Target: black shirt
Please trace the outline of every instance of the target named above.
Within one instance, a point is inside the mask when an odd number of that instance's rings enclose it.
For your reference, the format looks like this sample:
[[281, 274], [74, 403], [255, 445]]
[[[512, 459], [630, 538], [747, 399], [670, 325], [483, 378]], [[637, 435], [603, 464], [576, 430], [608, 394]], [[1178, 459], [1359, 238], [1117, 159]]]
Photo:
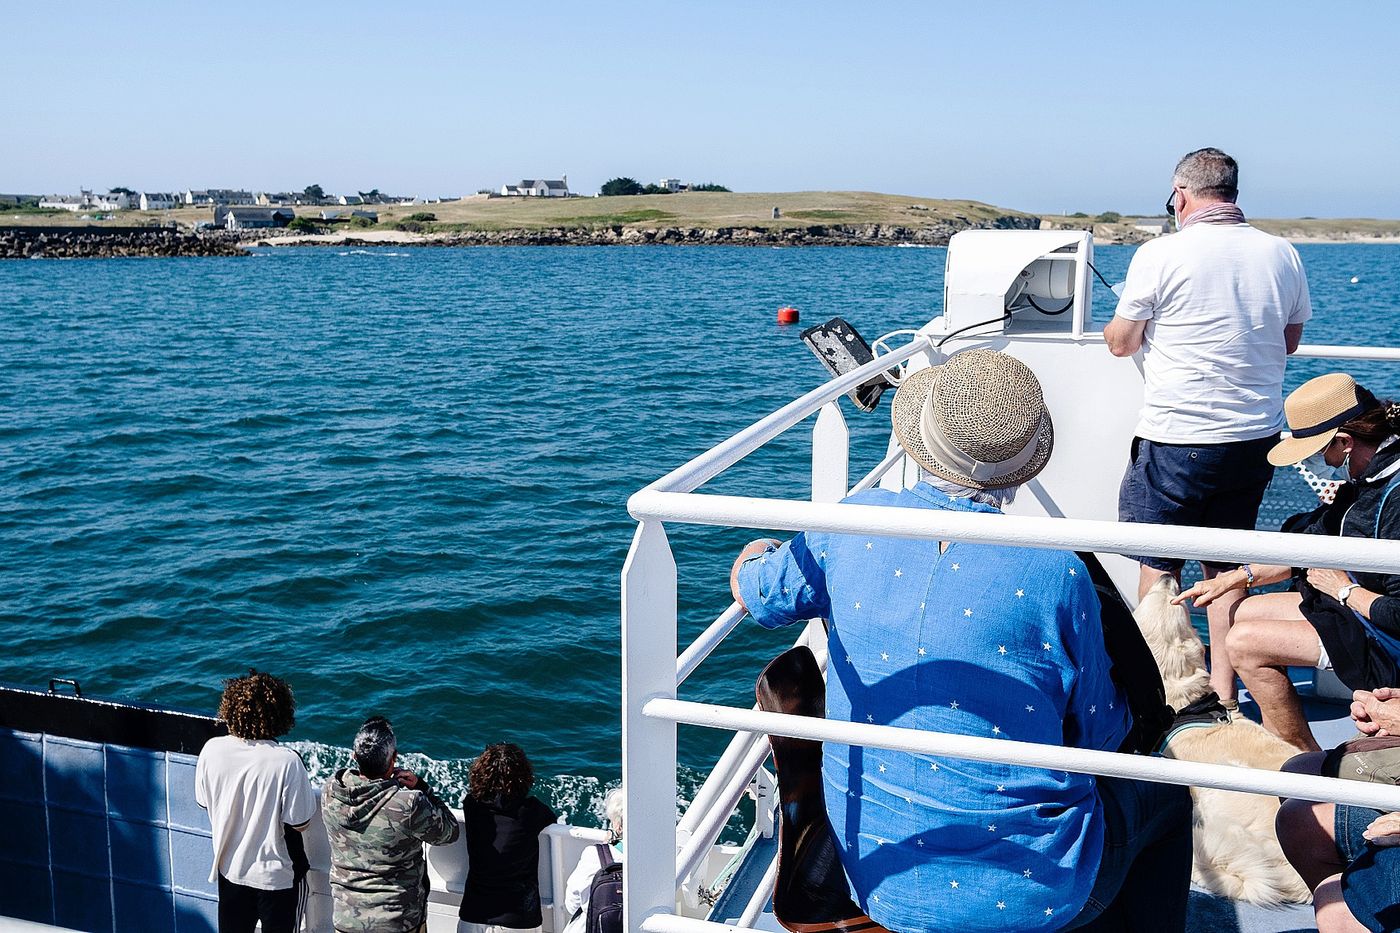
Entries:
[[469, 866], [459, 917], [464, 921], [518, 928], [532, 928], [542, 925], [538, 879], [538, 834], [555, 821], [557, 817], [546, 805], [533, 797], [512, 801], [493, 800], [482, 802], [467, 794], [462, 805]]

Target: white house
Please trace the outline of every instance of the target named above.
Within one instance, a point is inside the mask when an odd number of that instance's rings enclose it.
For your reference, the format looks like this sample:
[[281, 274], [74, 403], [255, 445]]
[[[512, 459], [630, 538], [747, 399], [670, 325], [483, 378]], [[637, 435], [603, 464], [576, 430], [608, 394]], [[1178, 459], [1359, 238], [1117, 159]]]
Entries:
[[47, 195], [40, 199], [38, 206], [42, 209], [52, 209], [69, 211], [76, 213], [88, 208], [87, 198], [80, 196], [55, 195]]
[[1168, 218], [1138, 218], [1133, 221], [1134, 230], [1154, 235], [1160, 235], [1170, 232], [1170, 222]]
[[349, 206], [356, 206], [364, 204], [364, 199], [358, 195], [342, 195], [337, 198], [337, 202], [342, 205]]
[[501, 189], [502, 196], [547, 197], [569, 197], [566, 174], [561, 180], [530, 179], [523, 180], [517, 185], [503, 185]]
[[215, 208], [215, 226], [222, 226], [229, 230], [236, 230], [279, 227], [285, 227], [295, 216], [294, 210], [287, 208], [227, 207], [220, 205]]
[[174, 193], [160, 193], [142, 192], [139, 197], [139, 208], [144, 211], [165, 210], [173, 209], [180, 203], [180, 199]]
[[687, 187], [680, 179], [672, 178], [661, 178], [658, 186], [666, 189], [671, 192], [678, 192], [683, 190]]
[[207, 190], [188, 190], [184, 192], [183, 199], [187, 205], [213, 205], [252, 206], [257, 202], [252, 193], [246, 190], [224, 189], [209, 189]]
[[41, 199], [39, 203], [40, 208], [57, 209], [78, 212], [86, 210], [122, 210], [130, 208], [132, 204], [131, 197], [122, 192], [110, 191], [104, 194], [97, 194], [87, 189], [80, 189], [80, 196], [51, 195]]

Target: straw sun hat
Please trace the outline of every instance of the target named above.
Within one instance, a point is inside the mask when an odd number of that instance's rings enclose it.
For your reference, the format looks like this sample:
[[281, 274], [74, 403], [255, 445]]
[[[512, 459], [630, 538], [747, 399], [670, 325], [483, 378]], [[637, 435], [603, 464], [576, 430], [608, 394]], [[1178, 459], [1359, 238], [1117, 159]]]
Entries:
[[1329, 445], [1341, 426], [1364, 413], [1372, 402], [1364, 389], [1359, 388], [1351, 376], [1344, 373], [1332, 373], [1308, 380], [1291, 393], [1284, 401], [1284, 411], [1292, 436], [1281, 441], [1269, 451], [1267, 460], [1276, 467], [1295, 464], [1323, 450]]
[[1023, 362], [993, 350], [972, 349], [955, 354], [943, 364], [907, 374], [892, 401], [893, 431], [904, 449], [930, 473], [970, 488], [986, 490], [1014, 486], [1030, 480], [1044, 468], [1053, 447], [1053, 427], [1037, 378]]

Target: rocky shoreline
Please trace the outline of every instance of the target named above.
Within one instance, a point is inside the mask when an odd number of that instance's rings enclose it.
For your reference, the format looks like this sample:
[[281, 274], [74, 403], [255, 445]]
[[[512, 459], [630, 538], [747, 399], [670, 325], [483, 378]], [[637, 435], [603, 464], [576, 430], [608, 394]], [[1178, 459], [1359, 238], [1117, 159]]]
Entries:
[[206, 235], [183, 232], [169, 228], [132, 228], [110, 229], [91, 227], [0, 227], [0, 259], [53, 258], [175, 257], [180, 256], [247, 256], [249, 252], [238, 245], [237, 238], [218, 233]]
[[849, 225], [812, 225], [803, 227], [771, 228], [758, 226], [705, 228], [673, 226], [646, 228], [623, 225], [415, 233], [407, 231], [367, 230], [362, 234], [298, 235], [282, 231], [268, 232], [244, 239], [244, 245], [266, 246], [309, 245], [364, 247], [390, 245], [443, 246], [597, 246], [626, 245], [824, 246], [946, 245], [953, 234], [966, 229], [1037, 229], [1038, 217], [1003, 216], [989, 222], [960, 224], [947, 222], [916, 226], [877, 224]]
[[649, 228], [622, 225], [438, 232], [367, 229], [362, 232], [309, 235], [282, 230], [182, 232], [171, 228], [27, 227], [0, 228], [0, 259], [207, 256], [241, 256], [252, 246], [340, 246], [363, 247], [397, 245], [457, 247], [482, 246], [606, 246], [623, 245], [832, 246], [946, 245], [953, 234], [966, 229], [1036, 229], [1040, 222], [1034, 217], [1004, 216], [977, 223], [941, 222], [916, 226], [884, 224], [845, 224], [784, 227], [741, 226], [710, 228], [668, 226]]

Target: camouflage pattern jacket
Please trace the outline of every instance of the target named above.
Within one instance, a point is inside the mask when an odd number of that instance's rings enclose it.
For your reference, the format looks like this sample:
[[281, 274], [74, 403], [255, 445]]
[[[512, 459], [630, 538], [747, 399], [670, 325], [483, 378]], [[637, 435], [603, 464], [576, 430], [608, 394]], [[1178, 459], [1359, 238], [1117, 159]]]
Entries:
[[388, 779], [368, 779], [355, 770], [342, 769], [326, 782], [322, 795], [323, 819], [330, 839], [334, 929], [343, 933], [400, 933], [417, 930], [425, 920], [427, 885], [422, 844], [441, 845], [456, 841], [460, 828], [449, 807], [430, 791], [409, 790]]

